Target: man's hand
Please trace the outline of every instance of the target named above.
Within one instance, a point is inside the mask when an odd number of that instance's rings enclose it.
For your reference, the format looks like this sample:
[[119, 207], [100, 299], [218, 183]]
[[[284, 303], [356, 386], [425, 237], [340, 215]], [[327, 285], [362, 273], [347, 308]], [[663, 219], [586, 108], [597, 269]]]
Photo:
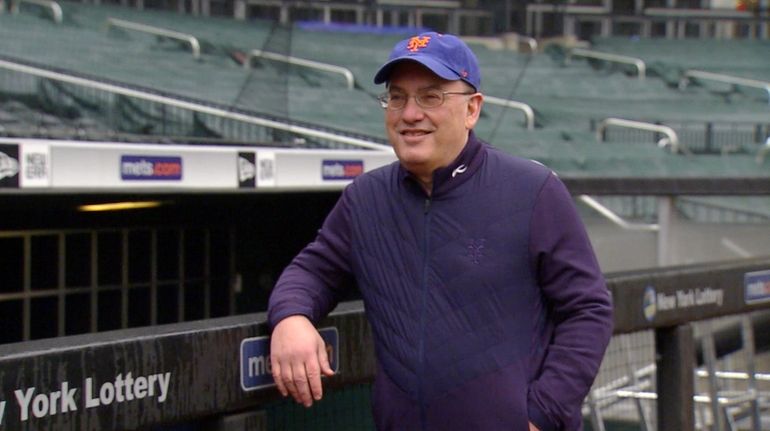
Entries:
[[540, 431], [540, 429], [536, 427], [533, 423], [529, 422], [529, 431]]
[[300, 315], [294, 315], [281, 320], [274, 328], [271, 339], [271, 361], [273, 377], [280, 393], [284, 396], [291, 395], [297, 402], [302, 404], [306, 407], [310, 407], [314, 400], [320, 400], [323, 394], [321, 380], [321, 374], [331, 377], [334, 373], [330, 366], [324, 342], [320, 335], [308, 318]]

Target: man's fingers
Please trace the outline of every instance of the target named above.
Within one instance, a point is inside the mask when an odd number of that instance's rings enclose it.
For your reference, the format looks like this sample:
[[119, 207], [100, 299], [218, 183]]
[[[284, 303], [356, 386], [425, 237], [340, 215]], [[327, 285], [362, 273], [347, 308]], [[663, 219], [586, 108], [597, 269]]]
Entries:
[[272, 375], [278, 389], [282, 396], [286, 397], [288, 394], [287, 388], [285, 386], [282, 379], [281, 368], [280, 363], [272, 358], [271, 359]]
[[330, 366], [325, 343], [313, 325], [307, 317], [299, 315], [284, 318], [275, 326], [271, 339], [271, 360], [273, 375], [278, 391], [284, 396], [290, 395], [298, 402], [310, 408], [314, 400], [320, 400], [323, 395], [323, 391], [321, 379], [322, 375], [332, 376], [334, 373]]
[[289, 395], [291, 395], [297, 401], [297, 391], [296, 387], [294, 383], [294, 377], [292, 368], [289, 366], [284, 366], [282, 372], [281, 379], [282, 383]]
[[308, 407], [312, 406], [312, 399], [308, 382], [308, 378], [302, 363], [294, 365], [292, 369], [292, 385], [294, 386], [296, 394], [294, 396], [296, 401]]
[[323, 393], [321, 379], [321, 372], [317, 361], [312, 361], [308, 363], [307, 362], [306, 367], [307, 379], [309, 383], [311, 394], [314, 400], [321, 400]]
[[331, 367], [325, 343], [322, 342], [319, 346], [318, 356], [321, 369], [322, 373], [327, 376], [333, 376], [334, 372]]

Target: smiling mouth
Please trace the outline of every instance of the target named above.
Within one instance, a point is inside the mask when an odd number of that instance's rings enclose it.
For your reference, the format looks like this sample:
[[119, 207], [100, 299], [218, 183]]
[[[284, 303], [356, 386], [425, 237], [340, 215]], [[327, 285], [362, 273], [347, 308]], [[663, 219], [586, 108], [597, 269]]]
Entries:
[[426, 135], [430, 133], [431, 132], [421, 130], [417, 131], [411, 130], [404, 130], [406, 131], [402, 131], [399, 133], [403, 136], [410, 137], [417, 137]]

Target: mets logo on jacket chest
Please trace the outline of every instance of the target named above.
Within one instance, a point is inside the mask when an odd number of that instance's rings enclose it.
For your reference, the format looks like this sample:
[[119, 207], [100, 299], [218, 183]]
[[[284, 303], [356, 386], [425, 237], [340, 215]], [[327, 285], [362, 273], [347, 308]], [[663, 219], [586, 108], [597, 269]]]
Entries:
[[485, 239], [470, 239], [466, 245], [466, 256], [468, 256], [472, 263], [477, 265], [480, 264], [481, 260], [484, 256], [484, 249]]

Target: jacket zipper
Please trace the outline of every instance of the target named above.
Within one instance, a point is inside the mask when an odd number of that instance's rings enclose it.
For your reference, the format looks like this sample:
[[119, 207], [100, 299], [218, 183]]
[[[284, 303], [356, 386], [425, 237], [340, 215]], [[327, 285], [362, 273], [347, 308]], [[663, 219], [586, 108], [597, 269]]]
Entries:
[[429, 232], [431, 217], [430, 209], [431, 203], [431, 197], [426, 197], [424, 203], [424, 227], [423, 250], [423, 262], [421, 287], [420, 329], [418, 347], [418, 376], [417, 380], [418, 384], [418, 401], [421, 427], [422, 431], [427, 429], [427, 419], [424, 398], [423, 378], [424, 372], [424, 364], [425, 360], [424, 356], [425, 328], [427, 307], [428, 287], [428, 276]]

